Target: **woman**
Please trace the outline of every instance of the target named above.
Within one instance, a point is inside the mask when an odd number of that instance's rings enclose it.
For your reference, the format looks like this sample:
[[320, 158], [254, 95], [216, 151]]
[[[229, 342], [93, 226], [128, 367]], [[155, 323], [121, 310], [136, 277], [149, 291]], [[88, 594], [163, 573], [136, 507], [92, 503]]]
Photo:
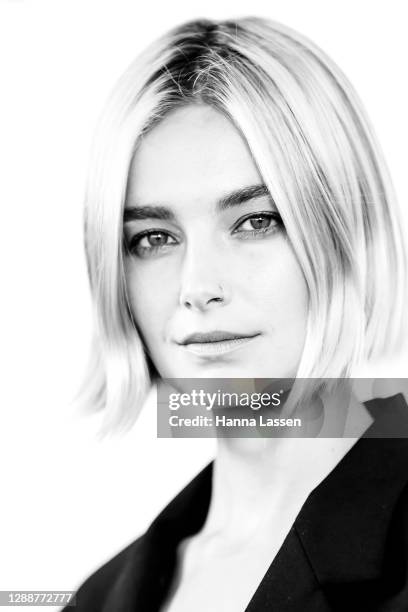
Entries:
[[96, 136], [86, 199], [86, 249], [97, 324], [87, 390], [92, 404], [106, 411], [106, 427], [131, 424], [152, 382], [161, 379], [303, 379], [307, 384], [293, 386], [284, 409], [301, 411], [323, 400], [325, 420], [335, 414], [333, 432], [319, 426], [312, 436], [218, 437], [216, 459], [187, 486], [156, 519], [146, 533], [87, 580], [76, 595], [79, 610], [253, 611], [408, 610], [408, 446], [406, 440], [385, 437], [384, 422], [393, 423], [391, 435], [407, 435], [407, 408], [402, 394], [361, 404], [355, 397], [339, 407], [322, 381], [346, 379], [362, 359], [380, 356], [396, 348], [403, 332], [406, 272], [400, 223], [384, 161], [357, 96], [340, 70], [312, 43], [287, 28], [260, 18], [220, 22], [198, 21], [179, 26], [148, 48], [127, 71], [112, 95]]

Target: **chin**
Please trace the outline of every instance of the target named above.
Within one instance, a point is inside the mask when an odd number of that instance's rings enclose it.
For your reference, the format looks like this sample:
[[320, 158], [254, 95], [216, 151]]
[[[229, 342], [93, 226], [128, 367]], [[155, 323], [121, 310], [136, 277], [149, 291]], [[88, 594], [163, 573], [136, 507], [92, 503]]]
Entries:
[[209, 379], [214, 378], [236, 379], [255, 378], [267, 377], [260, 373], [260, 369], [253, 367], [244, 366], [240, 367], [236, 365], [215, 363], [209, 363], [199, 367], [195, 367], [183, 368], [180, 377], [191, 378], [205, 378]]

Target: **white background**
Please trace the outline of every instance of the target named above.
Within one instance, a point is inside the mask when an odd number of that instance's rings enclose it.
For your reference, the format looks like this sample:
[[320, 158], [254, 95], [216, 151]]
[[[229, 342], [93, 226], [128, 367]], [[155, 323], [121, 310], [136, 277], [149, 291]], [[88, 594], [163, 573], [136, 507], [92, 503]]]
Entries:
[[[405, 216], [405, 227], [408, 235], [407, 184], [408, 91], [406, 65], [408, 49], [404, 0], [375, 1], [279, 0], [211, 0], [142, 2], [121, 0], [0, 0], [0, 242], [1, 290], [0, 345], [1, 349], [0, 426], [1, 502], [0, 513], [0, 589], [74, 589], [89, 573], [142, 532], [162, 507], [212, 456], [213, 443], [205, 440], [156, 440], [154, 424], [154, 401], [147, 404], [136, 427], [125, 437], [98, 443], [96, 419], [77, 416], [69, 406], [86, 361], [90, 331], [90, 306], [82, 245], [82, 199], [88, 153], [93, 127], [104, 101], [113, 84], [138, 51], [171, 26], [194, 17], [224, 18], [252, 14], [277, 19], [309, 36], [336, 60], [359, 91], [382, 143]], [[404, 356], [391, 367], [377, 369], [377, 375], [405, 376]]]

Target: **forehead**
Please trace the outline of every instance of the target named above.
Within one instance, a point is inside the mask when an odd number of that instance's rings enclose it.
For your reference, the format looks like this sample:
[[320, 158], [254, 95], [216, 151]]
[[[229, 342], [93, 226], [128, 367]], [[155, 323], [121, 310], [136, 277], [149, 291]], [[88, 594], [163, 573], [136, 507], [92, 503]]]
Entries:
[[228, 118], [212, 107], [205, 105], [192, 105], [178, 109], [170, 114], [144, 137], [138, 147], [131, 164], [128, 185], [128, 200], [143, 203], [195, 200], [211, 201], [235, 189], [262, 182], [260, 174], [253, 160], [248, 146], [240, 133]]

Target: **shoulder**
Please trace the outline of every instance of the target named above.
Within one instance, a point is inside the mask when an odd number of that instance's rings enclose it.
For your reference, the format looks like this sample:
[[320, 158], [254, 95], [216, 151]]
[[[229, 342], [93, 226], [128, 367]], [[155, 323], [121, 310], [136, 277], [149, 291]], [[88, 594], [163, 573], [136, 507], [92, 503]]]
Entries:
[[408, 414], [406, 402], [401, 394], [390, 398], [377, 398], [365, 403], [374, 418], [374, 422], [365, 435], [359, 439], [330, 474], [310, 495], [296, 522], [297, 534], [311, 564], [314, 573], [333, 609], [357, 609], [356, 602], [361, 602], [359, 609], [400, 612], [408, 610]]
[[384, 547], [384, 556], [382, 562], [382, 575], [381, 586], [383, 599], [377, 608], [379, 612], [386, 612], [390, 611], [401, 612], [408, 609], [408, 482], [406, 482], [399, 495], [394, 506], [390, 521], [388, 527], [387, 539]]
[[[212, 463], [210, 463], [178, 493], [153, 521], [147, 531], [97, 570], [78, 588], [76, 595], [76, 612], [123, 612], [135, 609], [144, 609], [148, 602], [160, 601], [168, 586], [174, 567], [177, 546], [180, 541], [199, 530], [203, 523], [208, 509], [211, 489]], [[70, 612], [71, 608], [67, 608], [62, 612]]]
[[[78, 588], [76, 594], [76, 608], [77, 612], [99, 612], [105, 608], [108, 600], [111, 599], [112, 593], [118, 589], [123, 593], [122, 581], [130, 565], [132, 565], [143, 547], [143, 541], [145, 536], [141, 536], [109, 560], [87, 578]], [[71, 608], [66, 607], [63, 612], [70, 612]]]
[[408, 581], [408, 474], [407, 472], [406, 481], [394, 505], [389, 526], [389, 544], [387, 552], [390, 556], [390, 560], [394, 559], [395, 562], [397, 558], [395, 554], [397, 548], [400, 549], [400, 556], [398, 557], [400, 568], [402, 570], [402, 560], [406, 569], [407, 583]]

